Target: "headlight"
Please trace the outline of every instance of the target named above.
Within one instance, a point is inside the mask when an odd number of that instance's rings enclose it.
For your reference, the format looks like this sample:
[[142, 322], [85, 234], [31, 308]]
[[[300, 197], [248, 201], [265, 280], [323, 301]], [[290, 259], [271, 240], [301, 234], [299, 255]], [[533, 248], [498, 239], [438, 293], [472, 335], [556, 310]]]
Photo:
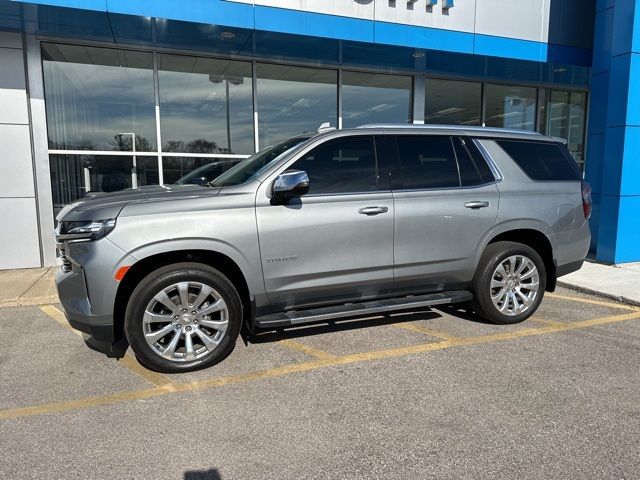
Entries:
[[97, 240], [104, 237], [114, 229], [116, 221], [115, 219], [108, 219], [104, 220], [82, 221], [63, 221], [59, 222], [55, 233], [58, 241], [86, 241]]

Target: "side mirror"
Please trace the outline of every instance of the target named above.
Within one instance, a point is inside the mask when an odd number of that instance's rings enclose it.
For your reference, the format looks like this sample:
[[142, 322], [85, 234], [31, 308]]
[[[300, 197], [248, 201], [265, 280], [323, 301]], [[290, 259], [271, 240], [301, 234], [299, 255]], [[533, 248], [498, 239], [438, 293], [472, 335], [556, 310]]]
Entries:
[[306, 172], [302, 171], [287, 171], [276, 177], [273, 187], [272, 203], [285, 203], [292, 199], [306, 194], [309, 190], [309, 178]]

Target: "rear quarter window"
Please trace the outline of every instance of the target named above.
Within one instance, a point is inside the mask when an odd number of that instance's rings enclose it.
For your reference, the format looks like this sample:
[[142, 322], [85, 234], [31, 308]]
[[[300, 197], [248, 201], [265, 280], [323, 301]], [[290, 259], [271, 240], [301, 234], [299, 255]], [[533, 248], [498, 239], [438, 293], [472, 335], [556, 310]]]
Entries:
[[562, 145], [556, 143], [513, 140], [499, 140], [495, 141], [519, 166], [531, 179], [541, 181], [576, 181], [581, 179], [580, 171], [574, 160]]

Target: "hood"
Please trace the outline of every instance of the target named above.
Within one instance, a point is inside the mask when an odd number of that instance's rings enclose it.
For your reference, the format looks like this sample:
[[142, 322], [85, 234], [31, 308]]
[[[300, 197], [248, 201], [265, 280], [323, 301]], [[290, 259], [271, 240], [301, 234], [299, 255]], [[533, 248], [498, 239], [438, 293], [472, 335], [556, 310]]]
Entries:
[[133, 203], [142, 203], [162, 201], [167, 201], [180, 198], [192, 198], [216, 195], [220, 192], [221, 188], [217, 187], [213, 188], [196, 185], [177, 185], [173, 184], [162, 186], [147, 186], [134, 189], [128, 189], [111, 193], [90, 193], [80, 200], [67, 205], [62, 209], [56, 218], [59, 221], [79, 221], [100, 220], [116, 218], [125, 205]]

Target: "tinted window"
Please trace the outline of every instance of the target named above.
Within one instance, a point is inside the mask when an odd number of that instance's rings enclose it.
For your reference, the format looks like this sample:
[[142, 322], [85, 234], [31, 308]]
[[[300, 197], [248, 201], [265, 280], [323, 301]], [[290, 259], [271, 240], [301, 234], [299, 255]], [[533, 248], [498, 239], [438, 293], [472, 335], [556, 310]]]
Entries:
[[158, 56], [159, 93], [163, 150], [169, 152], [254, 154], [252, 70], [251, 63], [227, 60], [162, 54]]
[[256, 67], [257, 97], [257, 107], [259, 118], [259, 146], [262, 147], [292, 136], [307, 132], [315, 132], [322, 123], [329, 122], [332, 126], [337, 126], [337, 71], [325, 69], [258, 63]]
[[344, 71], [342, 78], [342, 106], [343, 128], [349, 128], [368, 123], [408, 123], [410, 116], [412, 78], [410, 77]]
[[292, 170], [302, 170], [308, 173], [310, 181], [309, 194], [347, 193], [352, 192], [363, 192], [384, 189], [379, 185], [378, 170], [372, 136], [353, 136], [328, 141], [313, 150], [289, 168]]
[[497, 142], [522, 169], [531, 179], [538, 180], [571, 181], [580, 179], [580, 174], [577, 166], [564, 147], [556, 143], [523, 141], [509, 140], [497, 140]]
[[84, 46], [44, 44], [42, 50], [49, 148], [75, 150], [155, 151], [157, 147], [154, 90], [153, 57], [151, 53]]
[[402, 169], [403, 185], [405, 189], [443, 188], [450, 187], [460, 187], [460, 181], [452, 144], [450, 137], [446, 136], [418, 135], [396, 135], [399, 156]]
[[458, 161], [462, 186], [474, 186], [493, 182], [495, 178], [485, 160], [470, 139], [465, 139], [458, 137], [453, 138], [456, 155]]
[[481, 125], [482, 83], [434, 79], [426, 78], [425, 111], [425, 123], [436, 124], [448, 124]]

